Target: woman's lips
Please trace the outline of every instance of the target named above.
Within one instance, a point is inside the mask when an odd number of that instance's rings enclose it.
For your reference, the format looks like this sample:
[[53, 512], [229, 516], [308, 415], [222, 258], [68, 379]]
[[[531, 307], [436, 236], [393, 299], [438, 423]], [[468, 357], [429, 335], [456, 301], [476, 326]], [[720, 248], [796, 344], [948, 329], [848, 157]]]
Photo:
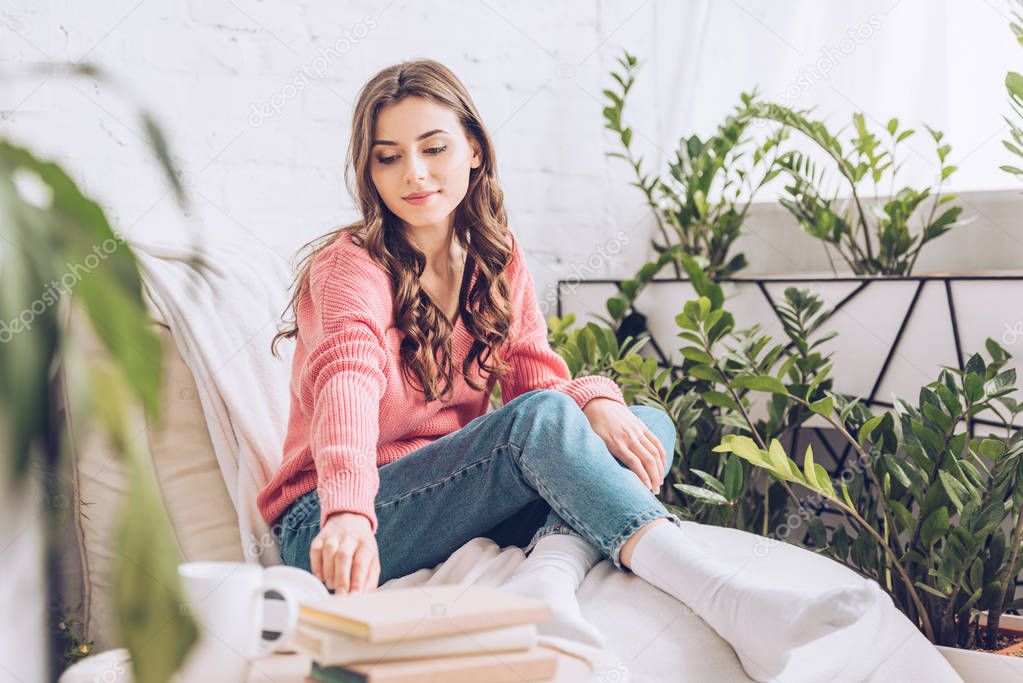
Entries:
[[431, 201], [434, 196], [440, 191], [438, 190], [425, 195], [414, 197], [406, 197], [405, 200], [407, 202], [414, 205], [420, 205], [425, 203]]

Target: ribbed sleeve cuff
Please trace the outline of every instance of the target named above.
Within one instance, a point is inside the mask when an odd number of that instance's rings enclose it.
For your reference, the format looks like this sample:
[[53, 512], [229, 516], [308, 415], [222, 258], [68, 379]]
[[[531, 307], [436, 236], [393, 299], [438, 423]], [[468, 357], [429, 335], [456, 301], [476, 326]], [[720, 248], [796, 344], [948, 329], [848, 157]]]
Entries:
[[574, 399], [581, 409], [590, 401], [595, 398], [608, 398], [627, 406], [620, 388], [611, 378], [599, 375], [592, 375], [574, 378], [559, 390]]
[[376, 466], [357, 470], [333, 473], [318, 485], [318, 493], [321, 504], [321, 512], [320, 523], [322, 528], [329, 516], [339, 512], [354, 512], [366, 516], [370, 522], [372, 533], [376, 533], [378, 521], [375, 512], [375, 499], [379, 486], [379, 476]]

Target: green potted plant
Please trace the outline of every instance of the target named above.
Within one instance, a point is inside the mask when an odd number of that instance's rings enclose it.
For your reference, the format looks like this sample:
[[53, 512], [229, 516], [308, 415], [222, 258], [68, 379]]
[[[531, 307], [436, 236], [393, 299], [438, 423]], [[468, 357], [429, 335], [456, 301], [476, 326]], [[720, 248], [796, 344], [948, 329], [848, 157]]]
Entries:
[[[136, 402], [159, 415], [161, 343], [151, 329], [143, 299], [137, 265], [130, 249], [112, 228], [100, 204], [83, 193], [73, 178], [56, 164], [11, 141], [0, 138], [0, 207], [6, 248], [0, 249], [0, 320], [4, 322], [0, 362], [0, 423], [9, 495], [18, 496], [33, 470], [42, 470], [51, 486], [60, 486], [56, 477], [66, 446], [53, 412], [65, 395], [102, 424], [129, 472], [128, 493], [118, 538], [111, 540], [118, 557], [116, 565], [117, 617], [124, 642], [131, 653], [135, 681], [168, 682], [198, 636], [193, 618], [181, 610], [183, 600], [177, 572], [178, 555], [147, 454], [128, 431], [127, 410]], [[74, 283], [75, 298], [114, 362], [110, 366], [85, 363], [58, 310], [69, 303], [64, 289], [51, 296], [54, 283], [61, 281], [69, 265], [86, 266], [87, 273]], [[188, 204], [159, 127], [148, 111], [139, 112], [148, 143], [181, 208]], [[52, 599], [59, 590], [55, 524], [60, 505], [43, 508], [50, 549], [46, 554], [47, 589]], [[56, 657], [37, 666], [41, 679], [55, 679], [63, 662]], [[71, 66], [69, 74], [112, 81], [93, 66]], [[103, 264], [89, 268], [98, 248], [103, 250]], [[88, 378], [70, 386], [60, 386], [64, 377]], [[50, 499], [71, 493], [58, 488], [46, 491]], [[77, 368], [74, 373], [58, 373], [60, 366]], [[52, 72], [54, 64], [39, 67]]]
[[634, 143], [634, 129], [623, 120], [627, 99], [641, 65], [636, 56], [624, 51], [617, 61], [622, 70], [610, 72], [614, 83], [602, 92], [608, 101], [603, 113], [606, 128], [616, 134], [622, 151], [607, 152], [605, 156], [623, 159], [631, 168], [636, 178], [630, 184], [640, 190], [655, 219], [662, 241], [652, 240], [652, 246], [659, 257], [643, 266], [635, 276], [621, 283], [619, 292], [607, 305], [614, 326], [621, 328], [620, 339], [642, 333], [644, 316], [634, 307], [636, 299], [651, 280], [670, 265], [676, 278], [682, 278], [682, 264], [685, 257], [693, 258], [714, 279], [727, 278], [747, 266], [745, 254], [733, 254], [734, 243], [739, 237], [756, 193], [780, 171], [774, 168], [780, 140], [787, 134], [782, 128], [758, 145], [753, 144], [747, 131], [754, 119], [750, 111], [756, 93], [743, 93], [735, 110], [719, 126], [716, 132], [704, 139], [694, 134], [679, 140], [674, 156], [662, 173], [648, 173]]

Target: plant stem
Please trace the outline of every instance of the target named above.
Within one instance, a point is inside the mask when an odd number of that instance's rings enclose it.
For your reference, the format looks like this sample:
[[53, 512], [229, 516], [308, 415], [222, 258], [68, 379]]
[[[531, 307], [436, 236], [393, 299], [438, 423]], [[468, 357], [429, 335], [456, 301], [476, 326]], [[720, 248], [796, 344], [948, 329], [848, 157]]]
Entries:
[[[872, 257], [864, 253], [855, 239], [854, 234], [847, 234], [848, 240], [848, 248], [851, 256], [861, 265], [858, 267], [850, 260], [850, 266], [856, 274], [869, 274], [871, 270]], [[838, 244], [841, 246], [841, 239]]]
[[1017, 520], [1012, 535], [1012, 548], [1009, 560], [1004, 569], [1004, 577], [1002, 591], [996, 603], [992, 605], [989, 611], [985, 636], [989, 647], [993, 647], [996, 641], [1000, 619], [1007, 599], [1010, 594], [1014, 594], [1016, 585], [1014, 569], [1018, 560], [1021, 543], [1023, 543], [1023, 506], [1017, 513]]
[[856, 189], [855, 183], [852, 178], [847, 176], [850, 183], [853, 198], [855, 202], [863, 232], [866, 248], [866, 253], [870, 263], [873, 261], [873, 255], [872, 244], [870, 238], [869, 228], [866, 220], [866, 216]]
[[[919, 611], [919, 615], [928, 639], [934, 642], [934, 634], [932, 626], [918, 594], [899, 558], [902, 554], [902, 550], [898, 549], [896, 553], [874, 527], [860, 516], [856, 510], [847, 506], [844, 502], [834, 498], [833, 502], [848, 510], [851, 515], [872, 535], [876, 538], [883, 548], [891, 566], [899, 573], [914, 604]], [[842, 434], [858, 453], [869, 460], [869, 457], [841, 424], [837, 423], [830, 415], [824, 417]], [[883, 490], [879, 485], [870, 467], [866, 466], [866, 471], [881, 493], [879, 500], [883, 502]], [[882, 514], [887, 524], [890, 524], [887, 506], [883, 505]], [[808, 403], [799, 397], [789, 394], [791, 398], [809, 407]], [[897, 535], [892, 535], [893, 545], [899, 546]]]
[[838, 274], [834, 261], [828, 249], [827, 244], [829, 244], [825, 241], [822, 243], [824, 251], [828, 259], [831, 269], [833, 275], [837, 276]]
[[[702, 330], [703, 343], [705, 352], [711, 357], [713, 367], [722, 378], [724, 384], [733, 400], [739, 408], [744, 420], [747, 424], [756, 441], [763, 450], [767, 448], [764, 441], [738, 396], [730, 384], [730, 378], [719, 365], [719, 361], [713, 354], [706, 334], [706, 330]], [[786, 481], [779, 481], [797, 503], [800, 501]], [[768, 485], [765, 489], [765, 509], [768, 505]], [[765, 510], [765, 529], [767, 522], [767, 511]]]
[[925, 635], [931, 642], [935, 642], [934, 633], [929, 617], [910, 578], [891, 548], [886, 544], [880, 534], [864, 519], [859, 515], [857, 511], [836, 498], [832, 499], [835, 504], [847, 510], [861, 526], [879, 542], [902, 579], [919, 614]]
[[[870, 456], [851, 435], [842, 424], [836, 421], [833, 416], [829, 415], [824, 417], [854, 449], [863, 460], [868, 463], [872, 460]], [[878, 497], [883, 519], [890, 529], [894, 529], [891, 520], [890, 511], [884, 501], [883, 488], [875, 475], [871, 466], [867, 464], [864, 469], [872, 483], [882, 495]], [[897, 534], [892, 536], [892, 541], [895, 546], [897, 553], [901, 556], [903, 552]], [[809, 403], [802, 398], [790, 394], [789, 396], [797, 402], [809, 408]]]
[[[773, 120], [792, 127], [804, 134], [822, 149], [835, 161], [840, 173], [849, 183], [852, 196], [857, 208], [858, 218], [863, 231], [867, 257], [873, 262], [873, 253], [867, 221], [851, 170], [848, 167], [848, 162], [844, 159], [822, 139], [813, 125], [801, 115], [794, 111], [784, 108], [783, 116], [777, 112], [769, 113], [773, 110], [769, 107], [766, 109], [760, 108], [756, 116]], [[832, 137], [825, 132], [828, 138]]]
[[[658, 227], [664, 240], [666, 249], [670, 247], [671, 241], [661, 218], [661, 209], [654, 198], [652, 192], [644, 190], [647, 200], [648, 205], [652, 210]], [[679, 265], [677, 261], [673, 261], [673, 268], [677, 278], [681, 279], [682, 273]], [[641, 175], [637, 165], [637, 175], [640, 179], [640, 184], [642, 187]], [[626, 150], [630, 160], [633, 161], [631, 151]]]

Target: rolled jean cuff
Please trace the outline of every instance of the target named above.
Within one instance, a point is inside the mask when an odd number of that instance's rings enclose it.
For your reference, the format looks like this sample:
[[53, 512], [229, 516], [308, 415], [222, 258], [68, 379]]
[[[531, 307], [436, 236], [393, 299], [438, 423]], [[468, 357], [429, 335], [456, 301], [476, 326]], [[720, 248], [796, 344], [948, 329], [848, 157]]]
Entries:
[[635, 532], [646, 524], [656, 519], [665, 518], [681, 529], [682, 522], [676, 515], [664, 509], [652, 509], [643, 512], [632, 519], [620, 533], [609, 540], [603, 549], [605, 554], [612, 562], [615, 567], [621, 571], [630, 573], [632, 572], [621, 564], [620, 556], [622, 547]]
[[544, 537], [553, 534], [572, 534], [582, 537], [582, 535], [568, 524], [563, 522], [561, 522], [551, 525], [546, 525], [537, 531], [523, 551], [527, 555], [531, 552], [538, 541]]

